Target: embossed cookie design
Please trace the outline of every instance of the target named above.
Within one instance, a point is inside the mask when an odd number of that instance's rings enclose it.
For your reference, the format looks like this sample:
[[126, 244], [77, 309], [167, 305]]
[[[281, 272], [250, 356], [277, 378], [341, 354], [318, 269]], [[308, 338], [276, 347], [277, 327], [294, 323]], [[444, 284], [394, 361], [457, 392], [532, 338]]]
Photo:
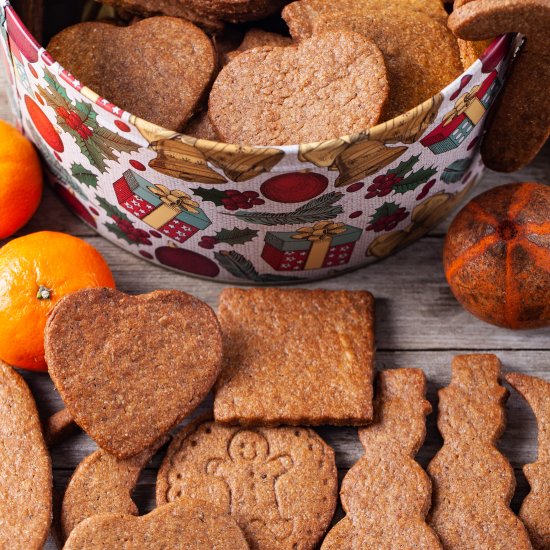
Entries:
[[272, 549], [314, 548], [330, 524], [336, 505], [337, 473], [332, 449], [313, 431], [302, 428], [268, 428], [246, 429], [225, 426], [206, 420], [198, 420], [180, 432], [171, 444], [159, 472], [157, 482], [157, 502], [159, 506], [183, 496], [208, 501], [218, 506], [233, 517], [242, 529], [251, 548]]
[[45, 331], [45, 349], [49, 372], [72, 417], [102, 448], [121, 459], [133, 456], [151, 446], [197, 407], [210, 390], [220, 372], [222, 353], [221, 335], [217, 318], [209, 306], [191, 295], [177, 291], [156, 291], [146, 295], [130, 296], [112, 289], [86, 289], [69, 295], [60, 301], [50, 316]]
[[52, 510], [52, 474], [50, 457], [42, 434], [40, 422], [32, 394], [21, 376], [10, 366], [0, 360], [0, 548], [14, 550], [38, 550], [42, 548], [46, 540], [50, 526]]
[[244, 537], [235, 520], [210, 503], [202, 502], [186, 498], [182, 498], [177, 501], [158, 508], [143, 517], [120, 514], [99, 514], [86, 519], [75, 528], [64, 546], [64, 550], [104, 550], [108, 549], [143, 550], [245, 550], [249, 548]]
[[451, 384], [439, 391], [439, 408], [438, 427], [444, 439], [444, 444], [427, 468], [433, 483], [433, 503], [428, 522], [439, 536], [445, 550], [502, 549], [526, 550], [532, 548], [526, 529], [520, 520], [514, 515], [509, 506], [515, 487], [513, 468], [495, 446], [505, 428], [504, 403], [508, 393], [499, 383], [501, 365], [497, 357], [490, 354], [456, 356], [453, 361]]
[[341, 495], [342, 504], [347, 515], [329, 532], [322, 545], [322, 550], [364, 549], [391, 550], [397, 548], [434, 550], [442, 548], [437, 535], [425, 522], [425, 517], [431, 505], [431, 480], [414, 459], [426, 435], [425, 416], [432, 410], [425, 398], [426, 380], [423, 372], [418, 369], [385, 370], [378, 374], [375, 401], [375, 418], [372, 425], [359, 430], [359, 437], [366, 453], [349, 471], [342, 482]]
[[245, 289], [229, 288], [222, 291], [218, 313], [224, 340], [224, 367], [215, 387], [214, 416], [218, 422], [251, 426], [302, 425], [365, 425], [372, 420], [372, 385], [374, 370], [374, 299], [370, 293], [363, 291], [339, 291], [267, 288]]
[[538, 455], [535, 463], [525, 465], [523, 469], [526, 477], [531, 487], [531, 491], [524, 500], [520, 509], [519, 516], [527, 528], [533, 547], [537, 550], [550, 550], [550, 383], [538, 378], [517, 373], [509, 373], [505, 377], [509, 384], [522, 395], [532, 409], [538, 423]]

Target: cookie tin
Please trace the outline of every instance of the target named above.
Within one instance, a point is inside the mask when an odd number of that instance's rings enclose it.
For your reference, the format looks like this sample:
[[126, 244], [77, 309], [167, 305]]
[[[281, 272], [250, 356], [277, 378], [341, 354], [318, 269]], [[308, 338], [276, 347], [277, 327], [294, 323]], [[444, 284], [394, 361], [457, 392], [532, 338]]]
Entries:
[[241, 146], [199, 139], [160, 128], [127, 112], [99, 96], [59, 65], [25, 28], [8, 0], [0, 0], [0, 57], [8, 72], [12, 104], [20, 127], [35, 144], [44, 160], [49, 181], [68, 205], [81, 219], [105, 238], [137, 256], [185, 274], [235, 283], [256, 284], [292, 283], [332, 276], [380, 260], [421, 237], [439, 223], [479, 181], [484, 169], [479, 150], [485, 122], [506, 79], [509, 64], [520, 40], [511, 34], [495, 39], [480, 59], [441, 92], [410, 111], [362, 133], [321, 142], [275, 147]]

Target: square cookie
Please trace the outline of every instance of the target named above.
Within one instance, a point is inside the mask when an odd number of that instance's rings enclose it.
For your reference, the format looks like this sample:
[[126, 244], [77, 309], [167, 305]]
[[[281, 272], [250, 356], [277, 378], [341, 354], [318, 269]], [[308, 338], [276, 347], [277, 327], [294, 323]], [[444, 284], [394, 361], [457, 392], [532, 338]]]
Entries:
[[374, 298], [369, 292], [263, 288], [249, 290], [230, 288], [222, 291], [218, 314], [223, 334], [224, 358], [223, 369], [215, 387], [214, 413], [216, 421], [231, 424], [273, 426], [282, 424], [297, 425], [363, 425], [372, 421], [373, 411], [372, 407], [374, 363]]

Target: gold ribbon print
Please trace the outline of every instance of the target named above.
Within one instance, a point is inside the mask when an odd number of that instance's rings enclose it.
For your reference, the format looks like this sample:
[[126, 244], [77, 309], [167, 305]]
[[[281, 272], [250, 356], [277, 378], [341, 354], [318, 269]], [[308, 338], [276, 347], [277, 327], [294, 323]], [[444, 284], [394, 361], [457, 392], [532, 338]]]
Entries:
[[163, 204], [159, 206], [149, 214], [143, 218], [143, 222], [155, 228], [160, 228], [170, 221], [179, 214], [184, 211], [194, 214], [199, 213], [198, 202], [192, 200], [190, 196], [184, 192], [176, 189], [171, 190], [164, 186], [156, 183], [154, 186], [148, 187], [148, 190], [159, 198]]
[[485, 108], [476, 95], [479, 92], [480, 86], [476, 85], [468, 92], [462, 95], [456, 102], [454, 108], [445, 115], [442, 121], [443, 126], [449, 124], [454, 118], [459, 116], [462, 114], [466, 114], [473, 124], [477, 124], [485, 112]]
[[297, 230], [297, 233], [290, 237], [297, 240], [306, 240], [311, 242], [311, 247], [304, 269], [316, 269], [322, 267], [327, 254], [332, 244], [333, 237], [346, 232], [346, 228], [344, 223], [340, 222], [320, 221], [310, 227], [303, 227]]

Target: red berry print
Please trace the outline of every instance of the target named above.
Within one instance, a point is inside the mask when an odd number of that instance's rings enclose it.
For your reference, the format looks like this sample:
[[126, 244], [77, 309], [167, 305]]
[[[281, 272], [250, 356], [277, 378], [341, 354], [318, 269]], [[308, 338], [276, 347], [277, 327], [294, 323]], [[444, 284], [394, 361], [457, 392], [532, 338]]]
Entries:
[[364, 187], [364, 183], [362, 182], [357, 182], [350, 185], [346, 188], [346, 192], [353, 193], [351, 192], [356, 192], [360, 190]]
[[160, 238], [163, 236], [160, 233], [154, 230], [150, 230], [149, 233], [152, 236], [156, 238]]
[[422, 187], [422, 188], [420, 193], [417, 195], [416, 200], [421, 200], [425, 198], [430, 190], [432, 188], [436, 181], [437, 180], [433, 179], [429, 181]]
[[263, 199], [259, 198], [259, 193], [252, 191], [241, 192], [237, 190], [231, 189], [225, 192], [225, 197], [220, 200], [226, 210], [235, 211], [241, 209], [249, 209], [266, 203]]
[[153, 259], [153, 255], [148, 252], [144, 250], [140, 250], [139, 253], [144, 257], [151, 260]]
[[134, 227], [132, 223], [128, 220], [115, 215], [111, 217], [114, 221], [118, 227], [127, 237], [130, 241], [141, 244], [147, 245], [151, 245], [152, 243], [146, 230], [139, 229]]
[[146, 168], [142, 163], [136, 160], [132, 159], [129, 162], [131, 166], [137, 170], [142, 171], [144, 171]]
[[92, 206], [90, 206], [89, 209], [92, 213], [98, 216], [99, 216], [99, 213], [97, 209]]
[[394, 229], [400, 222], [407, 218], [408, 215], [407, 211], [404, 207], [398, 207], [388, 215], [382, 216], [378, 218], [366, 227], [367, 232], [371, 230], [375, 232], [390, 231]]
[[118, 129], [124, 132], [128, 132], [130, 131], [130, 127], [127, 124], [120, 120], [115, 120], [114, 122]]
[[361, 211], [355, 211], [349, 215], [349, 218], [352, 219], [356, 218], [362, 215], [363, 212]]
[[365, 196], [366, 199], [377, 197], [383, 197], [391, 193], [393, 189], [393, 186], [397, 184], [402, 181], [402, 177], [392, 173], [384, 175], [380, 175], [374, 178], [373, 182], [367, 189], [367, 193]]
[[198, 244], [201, 247], [205, 249], [213, 249], [214, 247], [218, 242], [216, 238], [212, 236], [203, 236]]

